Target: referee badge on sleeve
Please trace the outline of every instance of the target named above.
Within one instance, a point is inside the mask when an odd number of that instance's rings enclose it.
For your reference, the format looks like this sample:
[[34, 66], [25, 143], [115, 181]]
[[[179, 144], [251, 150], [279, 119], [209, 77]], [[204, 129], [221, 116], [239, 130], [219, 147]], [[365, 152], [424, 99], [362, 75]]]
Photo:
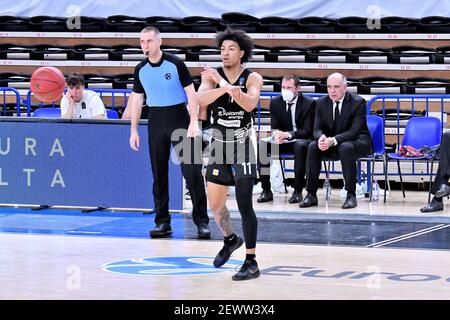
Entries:
[[217, 169], [213, 169], [212, 174], [212, 175], [217, 176], [219, 176], [219, 170]]

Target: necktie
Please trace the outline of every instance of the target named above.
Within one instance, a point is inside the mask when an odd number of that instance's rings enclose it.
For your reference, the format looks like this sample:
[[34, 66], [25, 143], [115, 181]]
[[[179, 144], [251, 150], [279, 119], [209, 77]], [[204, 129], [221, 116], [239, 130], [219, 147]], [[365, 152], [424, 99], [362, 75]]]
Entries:
[[340, 112], [339, 114], [339, 102], [340, 104], [339, 100], [337, 103], [336, 101], [336, 104], [334, 112], [334, 121], [335, 127], [336, 127]]
[[293, 103], [288, 103], [288, 108], [286, 114], [288, 121], [288, 131], [292, 131], [293, 130], [292, 123], [291, 106], [292, 108]]
[[287, 106], [288, 104], [287, 114], [289, 118], [290, 120], [291, 118], [291, 108], [293, 104], [294, 103], [288, 103]]

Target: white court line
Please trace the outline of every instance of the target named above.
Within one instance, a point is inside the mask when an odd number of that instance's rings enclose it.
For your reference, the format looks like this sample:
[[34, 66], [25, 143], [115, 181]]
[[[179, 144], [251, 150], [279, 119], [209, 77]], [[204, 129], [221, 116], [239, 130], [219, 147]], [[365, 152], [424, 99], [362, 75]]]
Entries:
[[438, 225], [437, 225], [423, 229], [409, 233], [392, 238], [388, 239], [365, 246], [368, 247], [375, 247], [375, 246], [384, 244], [398, 239], [399, 240], [409, 236], [413, 236], [421, 234], [423, 232], [432, 231], [436, 228], [438, 228], [442, 226], [444, 226], [444, 224], [440, 224]]
[[389, 244], [404, 240], [421, 235], [435, 231], [445, 228], [450, 227], [450, 224], [440, 224], [435, 226], [416, 231], [411, 233], [406, 234], [393, 238], [389, 239], [379, 242], [371, 244], [365, 247], [380, 247]]
[[393, 243], [404, 240], [420, 235], [421, 235], [442, 229], [449, 227], [450, 227], [450, 225], [445, 225], [438, 228], [435, 228], [435, 229], [420, 233], [420, 234], [413, 235], [411, 236], [405, 237], [401, 239], [392, 241], [387, 243], [381, 244], [383, 245], [375, 246], [376, 247], [381, 247], [381, 246]]
[[393, 240], [403, 238], [410, 235], [414, 235], [428, 230], [437, 228], [442, 226], [445, 224], [440, 224], [438, 225], [437, 225], [423, 229], [406, 234], [402, 235], [392, 238], [388, 239], [375, 243], [369, 245], [366, 247], [371, 247], [376, 245], [381, 244], [385, 242], [389, 242]]
[[89, 231], [81, 231], [71, 230], [66, 232], [70, 233], [83, 234], [100, 234], [103, 232]]

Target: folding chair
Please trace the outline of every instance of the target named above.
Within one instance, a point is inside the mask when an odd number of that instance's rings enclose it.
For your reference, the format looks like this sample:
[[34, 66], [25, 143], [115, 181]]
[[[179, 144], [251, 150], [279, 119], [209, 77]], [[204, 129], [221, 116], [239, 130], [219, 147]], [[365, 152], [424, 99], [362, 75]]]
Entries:
[[59, 108], [39, 108], [35, 110], [34, 111], [32, 117], [43, 118], [61, 118], [61, 109]]
[[373, 152], [366, 157], [362, 157], [357, 160], [359, 161], [371, 161], [371, 165], [370, 176], [366, 177], [371, 180], [370, 186], [369, 197], [369, 201], [372, 201], [374, 178], [375, 161], [381, 159], [383, 162], [383, 171], [385, 175], [385, 182], [386, 184], [384, 192], [384, 202], [386, 202], [386, 189], [388, 185], [387, 173], [386, 164], [385, 141], [385, 130], [383, 118], [379, 116], [375, 115], [368, 115], [367, 118], [367, 124], [371, 137], [372, 144], [372, 148]]
[[107, 117], [109, 119], [119, 119], [119, 116], [117, 111], [109, 109], [106, 109]]
[[[430, 117], [414, 117], [409, 120], [405, 129], [404, 136], [402, 142], [402, 146], [411, 146], [417, 149], [419, 149], [425, 146], [432, 147], [440, 144], [442, 132], [441, 122], [438, 118]], [[398, 168], [403, 196], [405, 198], [405, 194], [402, 175], [400, 165], [400, 161], [431, 160], [430, 182], [431, 181], [433, 172], [433, 162], [435, 159], [435, 154], [428, 154], [418, 157], [414, 157], [402, 156], [397, 153], [388, 153], [386, 160], [386, 173], [388, 170], [388, 164], [390, 159], [396, 160]], [[430, 185], [430, 192], [431, 190], [431, 183]]]

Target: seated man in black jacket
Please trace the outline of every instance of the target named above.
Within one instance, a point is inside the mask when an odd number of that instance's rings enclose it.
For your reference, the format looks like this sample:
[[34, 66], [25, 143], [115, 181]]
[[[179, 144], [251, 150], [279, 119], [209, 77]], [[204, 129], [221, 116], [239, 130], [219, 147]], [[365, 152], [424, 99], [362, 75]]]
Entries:
[[341, 160], [343, 174], [347, 193], [347, 197], [342, 206], [343, 209], [353, 208], [357, 206], [356, 193], [356, 160], [360, 157], [365, 156], [371, 152], [371, 138], [367, 127], [366, 110], [366, 102], [362, 97], [347, 91], [347, 82], [345, 76], [339, 73], [334, 73], [327, 77], [327, 87], [328, 95], [320, 98], [316, 102], [316, 111], [314, 129], [314, 141], [309, 144], [307, 158], [307, 195], [300, 205], [301, 208], [316, 206], [318, 202], [316, 193], [318, 189], [318, 183], [321, 167], [321, 163], [323, 159]]
[[290, 203], [298, 203], [302, 201], [302, 191], [305, 186], [306, 156], [309, 143], [312, 141], [312, 134], [314, 121], [315, 105], [315, 100], [300, 93], [300, 79], [294, 75], [287, 75], [282, 78], [282, 95], [272, 99], [270, 103], [270, 116], [273, 139], [276, 144], [263, 141], [259, 141], [259, 164], [258, 169], [263, 190], [256, 202], [265, 202], [273, 200], [270, 181], [270, 156], [277, 156], [278, 154], [295, 154], [294, 171], [295, 175], [294, 186], [294, 191], [289, 200]]

